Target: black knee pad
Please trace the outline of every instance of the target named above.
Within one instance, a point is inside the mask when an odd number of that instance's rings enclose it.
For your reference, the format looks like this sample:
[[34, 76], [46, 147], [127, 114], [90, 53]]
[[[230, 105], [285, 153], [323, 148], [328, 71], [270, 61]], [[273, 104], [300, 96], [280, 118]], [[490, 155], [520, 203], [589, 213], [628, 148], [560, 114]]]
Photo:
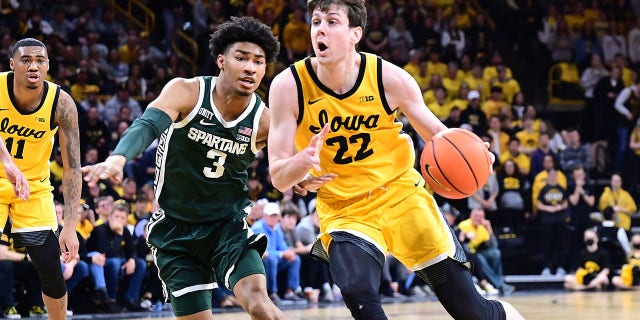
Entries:
[[[335, 283], [340, 289], [345, 303], [355, 320], [383, 320], [387, 318], [381, 306], [380, 298], [378, 292], [382, 270], [382, 266], [380, 262], [369, 253], [356, 244], [349, 242], [343, 242], [333, 241], [329, 248], [330, 270]], [[384, 255], [381, 260], [384, 261]]]
[[506, 314], [502, 304], [498, 301], [484, 299], [476, 290], [471, 275], [467, 267], [461, 263], [452, 259], [448, 258], [414, 273], [420, 277], [432, 286], [438, 298], [449, 314], [455, 319], [474, 320], [506, 320]]
[[56, 299], [62, 298], [67, 292], [66, 284], [62, 274], [60, 259], [60, 251], [58, 241], [54, 233], [50, 231], [43, 244], [36, 246], [28, 246], [27, 249], [31, 260], [38, 273], [41, 280], [43, 294], [51, 298]]

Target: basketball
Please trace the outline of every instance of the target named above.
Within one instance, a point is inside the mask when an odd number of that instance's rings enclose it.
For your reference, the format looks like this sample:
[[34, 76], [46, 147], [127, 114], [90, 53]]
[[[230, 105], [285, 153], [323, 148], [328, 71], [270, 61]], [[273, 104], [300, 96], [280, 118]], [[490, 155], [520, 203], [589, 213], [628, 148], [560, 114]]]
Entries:
[[483, 186], [492, 172], [491, 156], [482, 140], [471, 131], [458, 128], [452, 128], [440, 132], [433, 136], [426, 144], [421, 154], [420, 162], [422, 174], [426, 182], [433, 191], [446, 198], [453, 199], [465, 198], [473, 194]]

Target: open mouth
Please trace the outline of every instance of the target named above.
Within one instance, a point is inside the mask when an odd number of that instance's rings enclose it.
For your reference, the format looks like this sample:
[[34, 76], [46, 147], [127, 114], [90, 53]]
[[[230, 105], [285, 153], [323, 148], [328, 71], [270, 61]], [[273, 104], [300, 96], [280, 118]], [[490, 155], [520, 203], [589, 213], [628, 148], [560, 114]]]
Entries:
[[28, 73], [27, 78], [32, 81], [36, 81], [40, 78], [38, 74], [29, 74]]
[[327, 45], [322, 42], [318, 42], [317, 45], [319, 52], [321, 53], [325, 52], [328, 48]]

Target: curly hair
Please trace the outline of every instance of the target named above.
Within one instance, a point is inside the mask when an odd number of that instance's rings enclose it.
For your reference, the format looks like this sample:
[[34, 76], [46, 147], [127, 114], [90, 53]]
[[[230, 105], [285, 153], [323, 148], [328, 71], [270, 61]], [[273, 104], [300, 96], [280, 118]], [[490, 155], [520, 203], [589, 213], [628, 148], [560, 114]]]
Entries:
[[261, 47], [265, 53], [267, 62], [275, 61], [279, 53], [280, 45], [278, 40], [272, 33], [270, 28], [256, 19], [249, 17], [231, 17], [231, 19], [218, 26], [216, 31], [211, 36], [209, 43], [209, 48], [213, 57], [216, 58], [219, 54], [224, 54], [229, 47], [235, 43], [240, 42], [248, 42], [253, 43]]

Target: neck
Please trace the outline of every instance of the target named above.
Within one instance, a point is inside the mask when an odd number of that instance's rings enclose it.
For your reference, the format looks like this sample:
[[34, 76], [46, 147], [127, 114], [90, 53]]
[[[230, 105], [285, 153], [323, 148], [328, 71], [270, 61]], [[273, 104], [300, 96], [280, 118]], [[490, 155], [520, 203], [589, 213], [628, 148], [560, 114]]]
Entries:
[[17, 103], [20, 108], [26, 111], [31, 111], [35, 109], [40, 104], [44, 90], [44, 84], [35, 89], [31, 89], [22, 87], [18, 87], [14, 81], [14, 95]]
[[244, 96], [236, 93], [227, 85], [223, 75], [221, 74], [217, 81], [215, 86], [212, 90], [212, 97], [216, 107], [226, 121], [231, 121], [237, 118], [244, 111], [251, 100], [252, 95]]
[[357, 80], [360, 68], [359, 68], [362, 62], [359, 54], [355, 50], [352, 54], [348, 54], [342, 59], [335, 63], [322, 63], [316, 62], [315, 71], [319, 80], [328, 88], [338, 94], [344, 94], [353, 88]]

